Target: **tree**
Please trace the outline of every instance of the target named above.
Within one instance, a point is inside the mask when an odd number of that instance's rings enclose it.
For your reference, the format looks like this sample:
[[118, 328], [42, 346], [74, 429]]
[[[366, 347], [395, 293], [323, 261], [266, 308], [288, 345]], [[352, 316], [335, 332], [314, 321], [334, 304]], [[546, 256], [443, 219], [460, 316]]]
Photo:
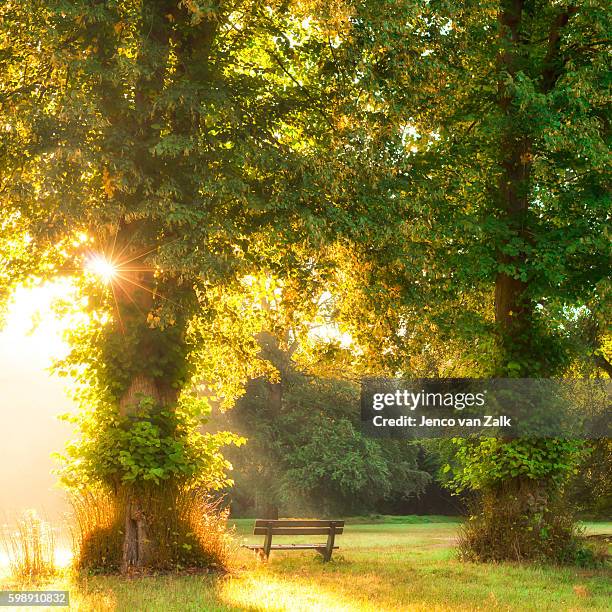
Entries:
[[[246, 1], [202, 3], [171, 1], [34, 0], [4, 3], [1, 10], [2, 132], [2, 222], [3, 293], [20, 281], [71, 274], [79, 288], [75, 302], [89, 317], [72, 335], [74, 350], [60, 369], [76, 374], [83, 386], [80, 397], [87, 409], [79, 419], [82, 440], [68, 449], [64, 479], [72, 485], [102, 485], [112, 491], [122, 508], [122, 569], [149, 566], [162, 557], [177, 561], [164, 547], [161, 493], [199, 485], [216, 489], [227, 483], [226, 464], [218, 449], [233, 438], [201, 436], [196, 428], [207, 406], [188, 395], [205, 362], [231, 369], [232, 389], [256, 367], [256, 344], [244, 317], [223, 344], [203, 344], [223, 328], [222, 294], [233, 292], [249, 274], [265, 266], [300, 276], [300, 266], [288, 245], [300, 243], [304, 225], [299, 210], [311, 203], [299, 190], [306, 181], [299, 125], [306, 120], [312, 129], [328, 129], [327, 118], [305, 92], [311, 60], [287, 68], [291, 39], [303, 46], [306, 60], [316, 51], [312, 33], [287, 6]], [[202, 357], [204, 350], [220, 352]]]
[[[419, 6], [402, 3], [367, 3], [354, 10], [351, 35], [336, 54], [355, 69], [356, 94], [346, 103], [348, 142], [364, 144], [352, 158], [365, 169], [352, 179], [349, 199], [357, 203], [337, 225], [355, 246], [351, 256], [364, 281], [350, 299], [349, 321], [373, 319], [387, 343], [387, 360], [397, 372], [409, 373], [416, 344], [410, 331], [424, 328], [439, 339], [451, 341], [463, 352], [464, 372], [476, 376], [545, 377], [562, 375], [570, 365], [573, 351], [567, 329], [577, 309], [587, 309], [596, 319], [609, 313], [609, 108], [607, 101], [609, 12], [603, 3], [500, 2], [477, 3], [430, 2]], [[482, 493], [490, 525], [499, 520], [494, 508], [509, 508], [505, 529], [490, 532], [476, 557], [491, 558], [554, 556], [550, 544], [558, 494], [580, 456], [580, 443], [562, 440], [464, 442], [460, 450], [460, 468], [470, 487]], [[502, 468], [493, 479], [482, 469], [494, 459]], [[567, 522], [556, 535], [566, 543], [572, 534]], [[524, 546], [528, 529], [539, 534], [531, 548]]]
[[[548, 376], [564, 372], [570, 354], [564, 326], [577, 308], [589, 308], [598, 320], [606, 311], [609, 244], [606, 236], [609, 117], [606, 101], [608, 15], [604, 3], [505, 2], [346, 3], [316, 19], [317, 3], [200, 2], [30, 0], [4, 3], [2, 10], [2, 201], [5, 214], [0, 233], [3, 293], [21, 279], [68, 273], [82, 279], [90, 317], [67, 364], [93, 392], [85, 401], [100, 407], [84, 425], [93, 438], [87, 476], [121, 492], [125, 502], [123, 567], [146, 565], [156, 547], [153, 514], [144, 507], [165, 482], [187, 487], [195, 474], [212, 476], [208, 485], [221, 486], [224, 467], [215, 442], [192, 438], [205, 405], [183, 393], [203, 374], [219, 374], [233, 394], [240, 381], [259, 374], [256, 315], [246, 309], [229, 324], [227, 300], [238, 300], [249, 275], [298, 279], [302, 295], [310, 280], [324, 278], [343, 323], [360, 332], [363, 365], [391, 375], [432, 369], [472, 375]], [[576, 447], [522, 443], [501, 445], [501, 452], [520, 456], [521, 470], [544, 452], [551, 471], [516, 477], [510, 471], [485, 489], [495, 499], [524, 490], [551, 498], [566, 474]], [[82, 269], [87, 259], [112, 281], [105, 288]], [[466, 448], [466, 465], [486, 447]], [[512, 520], [521, 533], [521, 501]], [[448, 347], [449, 357], [439, 363], [437, 347]]]

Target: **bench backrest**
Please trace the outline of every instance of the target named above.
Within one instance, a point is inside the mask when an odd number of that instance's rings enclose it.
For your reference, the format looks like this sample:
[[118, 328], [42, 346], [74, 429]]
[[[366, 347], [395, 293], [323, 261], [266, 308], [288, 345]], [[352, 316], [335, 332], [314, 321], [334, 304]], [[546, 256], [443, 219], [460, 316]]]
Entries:
[[328, 535], [333, 527], [335, 534], [343, 534], [344, 521], [338, 520], [273, 520], [259, 519], [255, 521], [254, 535], [266, 535], [270, 531], [271, 535]]

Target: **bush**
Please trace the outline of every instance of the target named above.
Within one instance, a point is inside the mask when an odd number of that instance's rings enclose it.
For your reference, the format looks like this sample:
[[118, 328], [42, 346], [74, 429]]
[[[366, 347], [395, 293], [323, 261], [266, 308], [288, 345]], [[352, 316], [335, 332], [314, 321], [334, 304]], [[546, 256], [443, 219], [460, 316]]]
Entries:
[[96, 572], [106, 573], [118, 571], [120, 567], [122, 544], [121, 516], [117, 497], [113, 495], [106, 489], [85, 489], [72, 493], [69, 498], [72, 509], [72, 516], [71, 531], [72, 535], [74, 564], [77, 569], [85, 569]]
[[562, 500], [550, 501], [542, 490], [534, 486], [499, 492], [482, 494], [479, 499], [474, 501], [470, 511], [471, 517], [460, 527], [458, 547], [460, 559], [478, 562], [525, 561], [547, 562], [592, 567], [601, 563], [603, 557], [589, 545], [580, 529], [576, 525], [574, 517]]
[[[470, 516], [460, 535], [459, 549], [461, 558], [476, 561], [502, 561], [506, 560], [569, 563], [580, 556], [577, 551], [584, 548], [575, 521], [574, 513], [569, 511], [563, 491], [585, 453], [584, 442], [580, 440], [553, 438], [530, 438], [507, 440], [491, 438], [452, 440], [457, 450], [453, 459], [455, 475], [449, 484], [454, 490], [471, 492], [474, 496]], [[443, 470], [451, 471], [453, 466], [449, 463]]]

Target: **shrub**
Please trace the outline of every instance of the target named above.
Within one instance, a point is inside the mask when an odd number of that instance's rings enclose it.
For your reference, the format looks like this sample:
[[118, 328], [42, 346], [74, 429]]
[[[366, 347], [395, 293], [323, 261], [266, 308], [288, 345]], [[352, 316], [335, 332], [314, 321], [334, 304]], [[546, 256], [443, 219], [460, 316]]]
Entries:
[[[583, 441], [557, 438], [531, 438], [507, 440], [492, 438], [475, 439], [455, 439], [454, 476], [449, 485], [459, 491], [468, 491], [474, 495], [470, 519], [461, 531], [459, 547], [460, 558], [477, 561], [545, 561], [556, 563], [580, 562], [578, 551], [585, 546], [576, 526], [574, 513], [569, 510], [562, 491], [585, 453]], [[444, 469], [449, 472], [453, 467], [449, 464]]]
[[82, 489], [71, 494], [70, 499], [73, 520], [71, 526], [74, 564], [77, 569], [87, 569], [96, 572], [114, 572], [119, 570], [121, 558], [122, 534], [116, 498], [111, 492], [103, 488]]
[[521, 487], [483, 494], [474, 502], [470, 512], [471, 516], [460, 528], [458, 546], [460, 559], [479, 562], [522, 561], [548, 562], [591, 567], [601, 564], [601, 556], [589, 546], [580, 528], [576, 526], [575, 518], [562, 499], [551, 501], [537, 486], [525, 487]]

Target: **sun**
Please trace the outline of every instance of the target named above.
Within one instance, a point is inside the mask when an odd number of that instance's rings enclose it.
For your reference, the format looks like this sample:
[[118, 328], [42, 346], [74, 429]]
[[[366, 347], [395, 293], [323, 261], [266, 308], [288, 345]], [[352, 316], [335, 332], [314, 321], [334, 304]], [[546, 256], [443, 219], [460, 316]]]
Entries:
[[110, 283], [117, 274], [117, 267], [103, 255], [94, 255], [87, 261], [86, 266], [87, 270], [99, 277], [106, 283]]

